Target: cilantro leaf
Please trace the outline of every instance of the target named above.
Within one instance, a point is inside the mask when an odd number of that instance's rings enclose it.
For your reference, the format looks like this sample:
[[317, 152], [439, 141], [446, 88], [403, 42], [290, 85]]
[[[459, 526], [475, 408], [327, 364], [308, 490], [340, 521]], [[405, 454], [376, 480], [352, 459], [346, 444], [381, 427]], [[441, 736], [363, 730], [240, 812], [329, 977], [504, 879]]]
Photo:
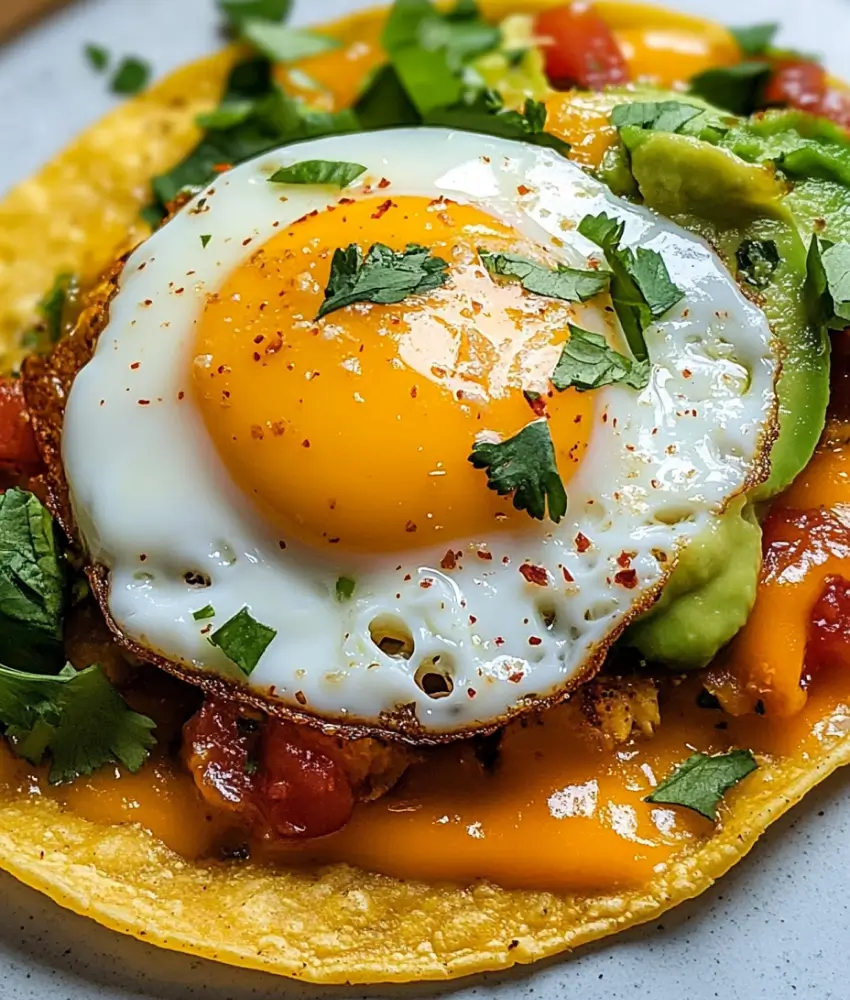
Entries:
[[761, 92], [771, 72], [771, 65], [768, 61], [754, 60], [739, 63], [731, 66], [711, 68], [693, 77], [690, 82], [690, 92], [715, 106], [739, 115], [749, 115], [759, 106]]
[[425, 123], [524, 141], [539, 146], [552, 149], [565, 156], [570, 150], [570, 143], [545, 130], [547, 111], [544, 103], [527, 98], [522, 112], [504, 109], [499, 95], [492, 93], [477, 96], [472, 102], [434, 109], [423, 115]]
[[207, 605], [193, 613], [193, 619], [196, 621], [206, 620], [215, 617], [215, 608], [210, 604]]
[[367, 168], [360, 164], [342, 161], [316, 160], [303, 160], [278, 170], [269, 178], [269, 182], [278, 183], [318, 185], [328, 185], [344, 189], [364, 173]]
[[99, 73], [104, 71], [109, 66], [110, 56], [108, 51], [105, 47], [92, 43], [84, 45], [84, 54], [87, 61], [93, 70]]
[[245, 21], [254, 21], [281, 22], [287, 18], [291, 10], [293, 0], [218, 0], [218, 6], [232, 28], [238, 31]]
[[486, 269], [494, 275], [516, 278], [525, 290], [535, 294], [571, 302], [583, 302], [606, 290], [610, 280], [610, 274], [603, 271], [585, 270], [559, 265], [552, 268], [518, 255], [502, 253], [492, 253], [479, 248], [479, 255]]
[[677, 805], [694, 810], [710, 820], [716, 820], [717, 805], [725, 792], [759, 767], [750, 750], [736, 750], [729, 753], [713, 756], [697, 753], [691, 755], [645, 799], [649, 803]]
[[212, 238], [211, 234], [202, 234], [200, 237], [201, 244], [204, 249], [207, 247]]
[[194, 121], [201, 128], [212, 131], [222, 131], [230, 129], [245, 122], [253, 113], [256, 107], [256, 102], [251, 100], [242, 100], [223, 103], [211, 111], [199, 114]]
[[762, 56], [770, 53], [776, 35], [779, 29], [779, 24], [774, 22], [737, 27], [732, 27], [728, 29], [736, 41], [742, 53], [748, 57]]
[[139, 770], [155, 741], [152, 731], [156, 727], [152, 720], [131, 710], [111, 684], [98, 665], [79, 672], [67, 665], [58, 675], [34, 674], [0, 667], [0, 722], [15, 752], [36, 765], [48, 753], [53, 760], [48, 780], [52, 783], [72, 780], [81, 775], [87, 775], [103, 765], [119, 762], [132, 771]]
[[579, 223], [578, 232], [601, 248], [612, 272], [611, 285], [612, 301], [634, 357], [641, 362], [647, 360], [648, 354], [643, 332], [653, 321], [660, 318], [684, 297], [684, 293], [671, 280], [662, 256], [656, 251], [640, 247], [636, 250], [620, 247], [626, 224], [602, 213], [597, 216], [587, 216]]
[[460, 101], [464, 92], [463, 69], [469, 61], [496, 46], [501, 36], [498, 28], [488, 24], [481, 18], [476, 5], [466, 2], [461, 3], [450, 13], [440, 13], [430, 0], [396, 0], [386, 23], [382, 41], [397, 74], [414, 106], [423, 114], [435, 108], [454, 105]]
[[282, 63], [290, 63], [338, 48], [342, 45], [337, 38], [307, 30], [294, 28], [261, 20], [246, 20], [241, 25], [241, 37], [256, 48], [260, 53], [273, 62]]
[[39, 322], [22, 336], [22, 346], [30, 352], [44, 353], [57, 343], [65, 331], [64, 315], [69, 302], [78, 292], [76, 276], [64, 272], [57, 275], [52, 286], [40, 301], [38, 305]]
[[239, 612], [230, 619], [209, 637], [210, 643], [217, 647], [248, 676], [252, 673], [268, 646], [278, 633], [275, 629], [260, 623], [252, 617], [247, 607], [243, 607]]
[[845, 242], [833, 243], [819, 239], [815, 234], [810, 243], [807, 262], [806, 298], [813, 321], [834, 330], [843, 330], [850, 326], [850, 244]]
[[363, 129], [370, 130], [402, 125], [415, 125], [421, 123], [422, 117], [411, 101], [393, 65], [388, 63], [378, 69], [371, 78], [354, 107], [354, 112]]
[[749, 284], [756, 288], [763, 289], [769, 285], [774, 272], [780, 264], [780, 257], [776, 242], [772, 240], [743, 240], [736, 252], [736, 257], [739, 275]]
[[499, 443], [479, 442], [475, 444], [469, 460], [475, 468], [487, 470], [487, 486], [502, 496], [514, 494], [513, 505], [517, 510], [526, 510], [534, 519], [543, 520], [548, 506], [548, 517], [557, 524], [567, 512], [566, 492], [557, 467], [555, 452], [547, 420], [541, 419], [529, 424], [513, 437]]
[[680, 101], [669, 100], [657, 102], [636, 102], [618, 105], [613, 108], [610, 118], [611, 124], [618, 128], [633, 126], [645, 129], [674, 133], [690, 121], [703, 113], [703, 109]]
[[351, 599], [354, 593], [356, 586], [355, 580], [345, 577], [339, 577], [336, 583], [336, 596], [338, 601], [343, 602]]
[[569, 324], [570, 338], [564, 345], [557, 365], [551, 377], [552, 383], [559, 392], [573, 387], [580, 391], [587, 391], [622, 382], [640, 391], [648, 385], [651, 369], [648, 361], [634, 361], [615, 351], [609, 346], [603, 336]]
[[378, 304], [394, 304], [402, 301], [410, 295], [423, 294], [440, 287], [448, 280], [448, 262], [431, 254], [427, 248], [411, 243], [403, 252], [396, 252], [379, 243], [372, 246], [364, 259], [358, 246], [354, 244], [335, 250], [324, 300], [317, 315], [319, 319], [336, 310], [358, 302], [372, 302]]
[[66, 575], [64, 558], [59, 548], [54, 520], [34, 494], [13, 487], [0, 496], [0, 659], [10, 667], [54, 671], [62, 660], [63, 617], [66, 603]]
[[125, 56], [119, 64], [109, 83], [113, 94], [129, 96], [137, 94], [146, 88], [151, 76], [151, 68], [149, 63], [134, 56]]

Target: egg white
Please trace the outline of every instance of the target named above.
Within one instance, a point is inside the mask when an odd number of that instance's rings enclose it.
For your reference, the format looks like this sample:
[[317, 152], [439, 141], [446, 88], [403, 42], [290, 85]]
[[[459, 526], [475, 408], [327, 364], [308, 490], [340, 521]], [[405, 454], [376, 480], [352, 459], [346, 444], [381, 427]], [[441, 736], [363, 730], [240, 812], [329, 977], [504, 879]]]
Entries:
[[[213, 672], [293, 709], [323, 718], [440, 738], [488, 727], [575, 685], [623, 626], [650, 601], [673, 566], [677, 551], [706, 528], [732, 498], [761, 477], [775, 411], [776, 352], [767, 319], [744, 297], [716, 255], [694, 235], [643, 209], [627, 204], [563, 157], [537, 147], [466, 133], [419, 128], [318, 139], [263, 156], [223, 175], [129, 257], [94, 356], [73, 384], [65, 415], [64, 462], [76, 518], [91, 559], [110, 570], [109, 612], [123, 633], [140, 646], [192, 671]], [[651, 384], [640, 393], [620, 385], [596, 391], [596, 420], [587, 454], [569, 484], [569, 511], [560, 525], [531, 519], [516, 533], [447, 540], [436, 548], [369, 556], [320, 551], [290, 541], [282, 551], [277, 533], [231, 480], [194, 405], [190, 382], [195, 332], [208, 295], [283, 225], [337, 201], [338, 193], [325, 188], [271, 184], [267, 177], [281, 166], [305, 159], [348, 160], [369, 169], [344, 195], [363, 198], [366, 183], [386, 176], [395, 195], [443, 196], [479, 207], [569, 265], [583, 266], [600, 251], [575, 231], [584, 215], [604, 211], [626, 223], [624, 244], [658, 250], [686, 298], [645, 332], [653, 368]], [[249, 679], [207, 640], [207, 635], [244, 607], [278, 633]], [[373, 642], [369, 627], [381, 619], [404, 624], [415, 641], [410, 660], [387, 655]], [[424, 691], [414, 676], [437, 658], [435, 670], [451, 674], [452, 693], [436, 699]], [[612, 336], [605, 296], [575, 309], [577, 322]], [[621, 553], [630, 553], [638, 584], [630, 590], [616, 581]], [[518, 571], [525, 561], [547, 569], [549, 586], [530, 584]], [[341, 575], [356, 579], [354, 599], [338, 602], [334, 586]], [[458, 568], [443, 572], [439, 563], [448, 548], [465, 553]], [[195, 621], [192, 613], [211, 603], [215, 619]], [[207, 588], [187, 583], [186, 572], [208, 576]], [[593, 543], [584, 552], [575, 542], [580, 533]], [[491, 562], [476, 557], [478, 548], [493, 552]], [[615, 348], [628, 353], [619, 333]], [[341, 224], [338, 243], [349, 242]]]

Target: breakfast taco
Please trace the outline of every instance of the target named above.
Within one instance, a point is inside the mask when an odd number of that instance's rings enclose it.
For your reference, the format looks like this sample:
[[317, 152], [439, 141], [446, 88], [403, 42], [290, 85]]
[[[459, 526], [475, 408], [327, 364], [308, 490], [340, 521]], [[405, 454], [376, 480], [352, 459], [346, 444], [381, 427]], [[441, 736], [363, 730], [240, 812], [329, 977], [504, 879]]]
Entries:
[[[530, 962], [648, 920], [706, 888], [749, 850], [766, 827], [850, 756], [850, 411], [850, 94], [810, 56], [776, 48], [774, 24], [735, 29], [636, 4], [406, 0], [308, 31], [285, 24], [287, 0], [221, 0], [233, 45], [140, 92], [0, 202], [0, 476], [0, 866], [74, 911], [166, 948], [322, 983], [443, 979]], [[118, 68], [124, 90], [145, 86], [143, 65]], [[94, 69], [108, 73], [109, 53], [89, 49]]]

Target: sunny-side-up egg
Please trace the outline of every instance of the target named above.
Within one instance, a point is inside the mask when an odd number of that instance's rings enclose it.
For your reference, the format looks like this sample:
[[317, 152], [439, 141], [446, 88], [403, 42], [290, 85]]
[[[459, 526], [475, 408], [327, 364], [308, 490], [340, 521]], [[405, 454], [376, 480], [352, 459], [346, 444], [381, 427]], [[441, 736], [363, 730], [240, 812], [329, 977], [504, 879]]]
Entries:
[[[777, 365], [770, 326], [706, 245], [678, 226], [621, 200], [558, 153], [528, 145], [439, 129], [410, 129], [321, 139], [263, 156], [224, 174], [128, 258], [95, 354], [74, 382], [65, 417], [64, 460], [75, 513], [92, 561], [109, 569], [108, 611], [126, 638], [200, 678], [213, 672], [273, 704], [335, 724], [348, 722], [417, 739], [443, 739], [493, 727], [521, 711], [556, 700], [587, 677], [621, 629], [653, 600], [683, 547], [762, 473], [774, 418]], [[538, 295], [486, 270], [479, 251], [515, 253], [552, 267], [605, 268], [600, 250], [576, 231], [583, 217], [602, 212], [625, 223], [624, 245], [658, 251], [684, 298], [644, 332], [653, 369], [647, 387], [551, 392], [543, 398], [569, 510], [559, 523], [534, 519], [488, 488], [486, 474], [468, 461], [477, 439], [507, 439], [538, 418], [530, 392], [545, 392], [572, 323], [603, 335], [617, 352], [630, 353], [607, 292], [579, 304]], [[395, 304], [357, 302], [318, 318], [336, 249], [422, 246], [448, 264], [447, 281]], [[367, 168], [347, 189], [269, 182], [277, 169], [306, 160], [345, 161]], [[239, 669], [239, 643], [257, 639], [230, 626], [228, 654], [209, 640], [243, 609], [267, 645], [252, 670]]]

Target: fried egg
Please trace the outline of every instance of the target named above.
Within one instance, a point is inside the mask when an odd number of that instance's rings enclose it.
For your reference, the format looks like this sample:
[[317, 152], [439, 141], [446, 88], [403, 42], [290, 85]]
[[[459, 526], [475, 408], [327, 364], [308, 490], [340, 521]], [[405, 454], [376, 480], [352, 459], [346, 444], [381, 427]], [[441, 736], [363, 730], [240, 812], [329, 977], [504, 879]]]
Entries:
[[[215, 676], [285, 712], [422, 740], [448, 739], [496, 727], [519, 713], [557, 701], [597, 669], [611, 641], [657, 597], [680, 552], [737, 496], [764, 477], [775, 420], [778, 363], [770, 326], [707, 245], [671, 222], [614, 197], [604, 186], [554, 151], [474, 134], [421, 128], [323, 138], [268, 154], [224, 173], [128, 258], [93, 357], [75, 379], [66, 410], [62, 453], [74, 511], [90, 559], [109, 571], [108, 614], [126, 639], [197, 680]], [[615, 385], [589, 392], [548, 393], [545, 409], [569, 508], [560, 523], [536, 520], [487, 488], [486, 475], [467, 461], [475, 441], [507, 439], [537, 418], [528, 393], [546, 392], [571, 323], [603, 335], [613, 349], [630, 353], [607, 292], [580, 304], [535, 295], [486, 271], [480, 251], [518, 253], [548, 266], [605, 267], [599, 249], [576, 231], [584, 216], [604, 212], [626, 224], [623, 245], [658, 251], [684, 298], [644, 332], [653, 369], [646, 389]], [[398, 251], [417, 243], [449, 263], [445, 284], [390, 306], [360, 301], [317, 320], [335, 251], [354, 243], [365, 253], [378, 242]], [[243, 609], [274, 636], [249, 674], [208, 639]], [[367, 170], [346, 189], [269, 182], [277, 169], [305, 160], [353, 161]]]

